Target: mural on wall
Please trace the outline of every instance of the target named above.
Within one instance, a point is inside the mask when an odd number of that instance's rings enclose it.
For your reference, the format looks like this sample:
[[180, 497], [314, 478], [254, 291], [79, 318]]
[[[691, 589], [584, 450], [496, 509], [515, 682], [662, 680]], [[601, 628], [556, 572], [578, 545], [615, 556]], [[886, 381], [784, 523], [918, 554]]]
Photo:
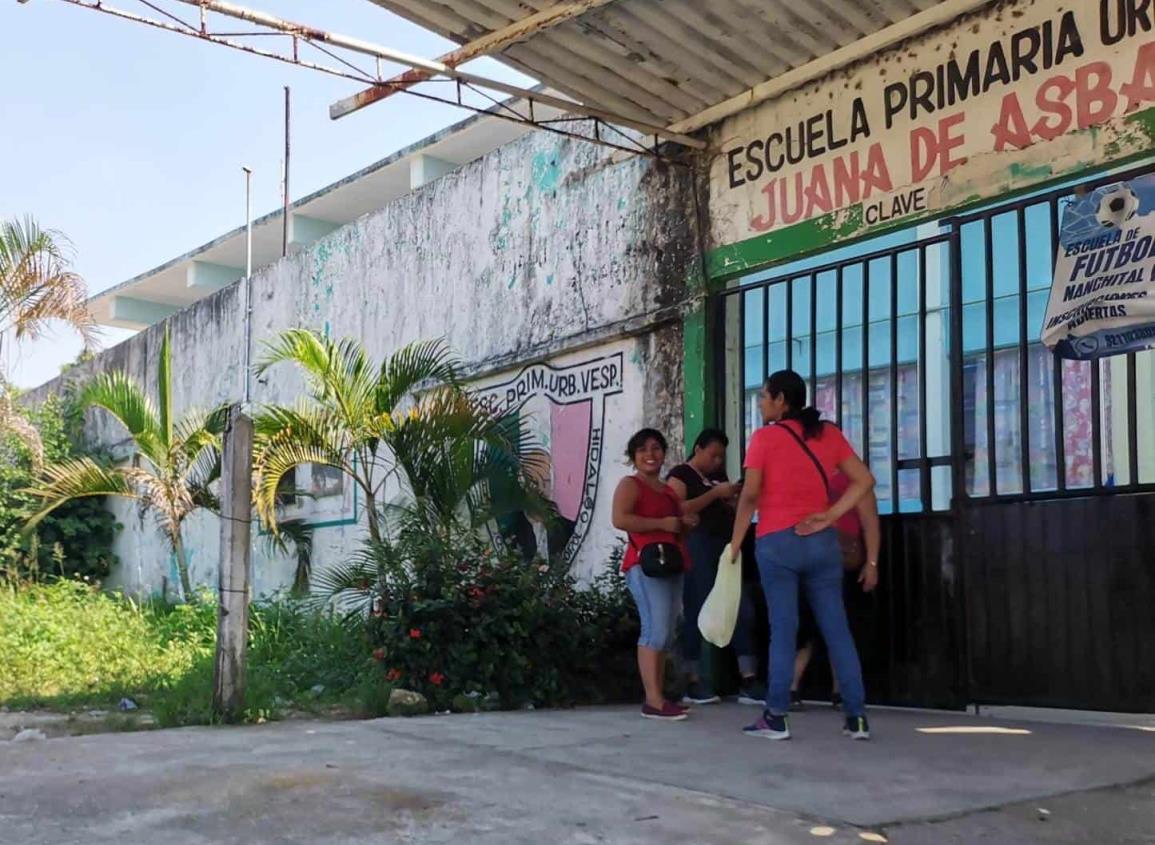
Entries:
[[718, 131], [721, 150], [711, 172], [711, 215], [716, 243], [729, 245], [758, 238], [810, 220], [818, 230], [814, 237], [830, 242], [905, 219], [913, 219], [1147, 150], [1155, 133], [1155, 8], [1149, 0], [1086, 0], [1071, 4], [1021, 0], [996, 4], [747, 111], [722, 124]]
[[546, 520], [521, 510], [499, 520], [500, 536], [517, 546], [527, 558], [541, 556], [572, 564], [590, 527], [598, 491], [604, 449], [607, 399], [623, 392], [623, 356], [620, 352], [558, 367], [545, 363], [528, 366], [510, 380], [477, 388], [477, 396], [492, 412], [513, 414], [529, 433], [530, 447], [521, 456], [538, 485], [557, 510], [554, 518]]

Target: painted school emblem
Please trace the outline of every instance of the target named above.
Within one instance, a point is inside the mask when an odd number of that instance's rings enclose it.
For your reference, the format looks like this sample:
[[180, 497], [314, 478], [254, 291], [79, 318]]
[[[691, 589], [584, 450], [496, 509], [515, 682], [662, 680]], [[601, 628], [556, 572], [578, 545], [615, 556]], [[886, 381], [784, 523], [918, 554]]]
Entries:
[[623, 355], [619, 353], [558, 367], [547, 364], [529, 365], [508, 381], [479, 388], [476, 395], [491, 411], [513, 414], [529, 433], [530, 448], [520, 456], [556, 509], [558, 518], [548, 525], [523, 512], [517, 512], [499, 521], [500, 534], [518, 546], [528, 558], [538, 555], [572, 563], [589, 529], [597, 496], [604, 440], [605, 406], [607, 397], [622, 393]]

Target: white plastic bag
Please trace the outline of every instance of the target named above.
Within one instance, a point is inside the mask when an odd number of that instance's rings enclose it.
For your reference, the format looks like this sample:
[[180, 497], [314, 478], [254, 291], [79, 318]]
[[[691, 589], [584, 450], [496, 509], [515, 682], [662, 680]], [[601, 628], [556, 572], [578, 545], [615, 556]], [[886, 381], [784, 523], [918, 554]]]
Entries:
[[730, 545], [727, 544], [718, 563], [718, 569], [715, 582], [701, 609], [698, 619], [698, 627], [704, 639], [719, 648], [726, 647], [730, 643], [736, 626], [741, 599], [742, 581], [741, 553], [731, 561]]

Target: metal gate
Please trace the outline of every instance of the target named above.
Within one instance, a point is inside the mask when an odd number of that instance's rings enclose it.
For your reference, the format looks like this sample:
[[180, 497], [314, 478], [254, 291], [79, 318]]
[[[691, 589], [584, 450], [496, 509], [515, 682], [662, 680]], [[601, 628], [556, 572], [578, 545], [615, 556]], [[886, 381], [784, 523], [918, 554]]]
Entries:
[[[1037, 343], [1050, 286], [1062, 211], [1073, 190], [1066, 188], [948, 221], [954, 238], [953, 335], [962, 340], [952, 358], [955, 478], [954, 508], [965, 614], [969, 698], [976, 702], [1155, 712], [1155, 664], [1143, 651], [1155, 637], [1155, 438], [1155, 354], [1150, 351], [1091, 362], [1061, 361]], [[1112, 183], [1135, 173], [1100, 181]]]
[[[933, 224], [927, 224], [750, 277], [715, 300], [718, 335], [724, 339], [718, 399], [731, 440], [745, 445], [757, 424], [756, 391], [767, 374], [787, 366], [807, 378], [813, 403], [838, 424], [876, 475], [884, 542], [880, 590], [873, 596], [857, 596], [850, 607], [872, 699], [887, 703], [959, 708], [973, 702], [1139, 710], [1155, 709], [1155, 661], [1141, 661], [1141, 649], [1155, 629], [1155, 417], [1155, 356], [1148, 352], [1095, 363], [1060, 362], [1036, 342], [1050, 287], [1060, 213], [1070, 188]], [[815, 665], [815, 693], [829, 682]]]

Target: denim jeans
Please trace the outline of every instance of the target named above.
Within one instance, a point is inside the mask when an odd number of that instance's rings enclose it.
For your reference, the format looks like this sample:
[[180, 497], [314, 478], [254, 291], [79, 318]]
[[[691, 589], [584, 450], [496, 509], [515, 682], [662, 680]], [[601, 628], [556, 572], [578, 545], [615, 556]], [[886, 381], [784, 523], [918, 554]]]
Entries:
[[849, 716], [863, 716], [865, 708], [865, 694], [859, 658], [850, 630], [842, 594], [843, 576], [840, 549], [835, 531], [831, 529], [806, 537], [797, 536], [792, 528], [757, 538], [757, 557], [760, 575], [769, 606], [771, 622], [769, 695], [767, 702], [770, 713], [781, 715], [789, 711], [798, 621], [798, 599], [800, 587], [808, 601], [827, 647], [843, 698], [845, 714]]
[[660, 651], [667, 651], [673, 643], [678, 615], [681, 606], [684, 575], [665, 578], [655, 578], [644, 575], [640, 563], [630, 568], [626, 573], [626, 582], [639, 612], [640, 622], [640, 633], [638, 645]]
[[[692, 563], [691, 570], [684, 575], [683, 602], [684, 613], [682, 628], [681, 646], [687, 674], [697, 675], [702, 645], [702, 639], [698, 625], [699, 613], [716, 580], [719, 560], [727, 543], [727, 538], [696, 531], [689, 533], [686, 542]], [[753, 674], [757, 663], [754, 659], [751, 631], [754, 616], [752, 600], [745, 597], [747, 591], [743, 590], [744, 599], [731, 643], [739, 659], [740, 668], [744, 674]]]

